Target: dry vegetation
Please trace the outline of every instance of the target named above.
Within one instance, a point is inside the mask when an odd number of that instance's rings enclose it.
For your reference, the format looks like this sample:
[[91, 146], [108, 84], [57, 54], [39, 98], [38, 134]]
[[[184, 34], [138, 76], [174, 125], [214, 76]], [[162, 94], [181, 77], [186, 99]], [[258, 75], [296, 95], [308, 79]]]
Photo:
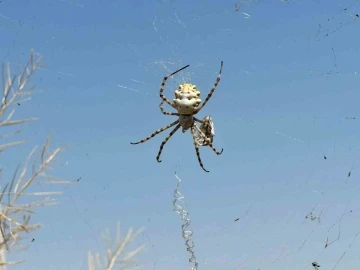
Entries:
[[[50, 196], [61, 194], [61, 191], [37, 191], [29, 188], [35, 184], [70, 184], [69, 181], [63, 180], [49, 174], [47, 170], [54, 159], [63, 149], [59, 147], [54, 150], [50, 151], [49, 147], [50, 139], [48, 137], [45, 143], [39, 151], [35, 146], [26, 159], [24, 164], [20, 164], [15, 168], [11, 179], [2, 179], [5, 184], [1, 187], [2, 191], [0, 195], [0, 263], [3, 270], [8, 265], [22, 263], [24, 260], [10, 261], [6, 258], [7, 252], [26, 248], [22, 242], [24, 235], [40, 228], [41, 224], [34, 224], [30, 223], [31, 217], [35, 212], [33, 208], [53, 205], [57, 203], [52, 201]], [[0, 108], [0, 126], [2, 129], [10, 127], [15, 128], [26, 122], [37, 120], [37, 118], [17, 119], [13, 119], [15, 112], [15, 106], [26, 100], [32, 93], [34, 86], [30, 86], [30, 79], [41, 66], [42, 57], [37, 55], [31, 50], [29, 59], [26, 65], [20, 71], [18, 75], [12, 76], [11, 71], [10, 64], [2, 64], [2, 85], [3, 93]], [[3, 141], [6, 139], [11, 141], [0, 145], [0, 150], [3, 160], [6, 160], [4, 151], [11, 147], [18, 147], [27, 140], [18, 140], [12, 139], [22, 131], [20, 130], [14, 130], [9, 133], [0, 135]], [[0, 168], [2, 174], [4, 169]]]
[[[28, 141], [24, 140], [17, 140], [13, 138], [21, 133], [20, 126], [25, 123], [37, 120], [37, 118], [14, 119], [17, 106], [28, 99], [32, 94], [35, 86], [30, 84], [30, 80], [41, 67], [42, 57], [31, 51], [27, 64], [20, 69], [18, 75], [12, 76], [10, 64], [2, 64], [2, 86], [3, 92], [0, 107], [0, 123], [1, 131], [12, 129], [7, 133], [0, 133], [1, 142], [0, 147], [0, 153], [3, 161], [0, 167], [1, 188], [0, 199], [0, 269], [6, 269], [8, 265], [21, 264], [25, 260], [8, 261], [7, 256], [8, 252], [23, 250], [27, 248], [23, 241], [24, 237], [31, 238], [31, 232], [39, 229], [42, 225], [31, 223], [31, 217], [35, 212], [36, 207], [52, 206], [57, 203], [51, 196], [63, 194], [61, 190], [57, 191], [44, 191], [44, 186], [65, 185], [72, 184], [73, 181], [64, 180], [50, 174], [51, 164], [63, 148], [59, 147], [54, 150], [50, 150], [50, 137], [47, 138], [43, 146], [39, 149], [35, 146], [23, 163], [16, 166], [10, 174], [4, 172], [5, 168], [4, 164], [6, 152], [10, 147], [19, 147]], [[116, 269], [136, 269], [130, 267], [136, 265], [133, 257], [143, 250], [143, 245], [128, 253], [124, 252], [125, 247], [142, 231], [140, 230], [135, 233], [130, 229], [123, 240], [120, 239], [120, 228], [118, 223], [118, 235], [113, 246], [109, 245], [111, 238], [108, 231], [104, 236], [107, 244], [105, 260], [101, 262], [99, 253], [92, 255], [89, 251], [88, 258], [88, 266], [90, 270], [101, 269], [112, 269], [116, 266], [121, 265]], [[12, 175], [9, 180], [6, 175]]]
[[106, 254], [104, 260], [100, 259], [100, 253], [92, 254], [90, 251], [88, 254], [88, 270], [105, 269], [109, 270], [117, 266], [116, 269], [122, 269], [120, 270], [131, 269], [139, 269], [142, 267], [138, 265], [134, 259], [134, 256], [141, 252], [145, 250], [145, 246], [141, 245], [132, 251], [124, 253], [124, 249], [144, 230], [140, 229], [134, 233], [132, 228], [129, 229], [124, 239], [121, 239], [120, 230], [120, 224], [118, 221], [117, 226], [117, 231], [116, 238], [112, 244], [110, 233], [108, 229], [102, 236], [106, 244]]

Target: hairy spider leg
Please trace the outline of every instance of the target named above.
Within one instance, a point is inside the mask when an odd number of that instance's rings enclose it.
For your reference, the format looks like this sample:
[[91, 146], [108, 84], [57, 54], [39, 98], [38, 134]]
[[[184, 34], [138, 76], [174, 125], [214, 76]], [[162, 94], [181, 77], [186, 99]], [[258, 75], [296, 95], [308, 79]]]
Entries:
[[221, 61], [221, 65], [220, 70], [213, 87], [210, 91], [203, 103], [201, 104], [194, 114], [197, 114], [206, 104], [209, 100], [213, 94], [221, 78], [221, 76], [223, 65], [223, 61]]
[[221, 151], [219, 151], [211, 144], [209, 144], [209, 148], [210, 146], [211, 148], [217, 155], [221, 155], [223, 153], [223, 149], [222, 147]]
[[156, 158], [159, 163], [161, 162], [160, 157], [160, 156], [162, 152], [163, 148], [167, 142], [171, 137], [171, 136], [175, 134], [175, 133], [181, 126], [179, 123], [170, 133], [162, 142], [160, 146], [160, 148], [158, 154]]
[[[205, 140], [205, 143], [200, 146], [209, 146], [217, 155], [221, 155], [223, 152], [223, 148], [219, 151], [213, 146], [211, 140]], [[195, 127], [199, 133], [200, 134], [205, 138], [208, 138], [197, 125], [194, 125], [194, 129]]]
[[168, 78], [172, 76], [186, 68], [190, 66], [188, 65], [186, 66], [185, 66], [168, 75], [164, 77], [161, 85], [159, 94], [162, 100], [169, 104], [169, 105], [173, 107], [173, 106], [170, 100], [169, 100], [165, 97], [163, 93], [165, 85], [166, 82]]
[[200, 124], [204, 121], [197, 119], [199, 118], [193, 117], [194, 121], [199, 122]]
[[147, 138], [141, 140], [141, 141], [135, 143], [129, 142], [134, 145], [134, 144], [138, 144], [143, 143], [149, 140], [158, 134], [162, 132], [179, 123], [179, 120], [177, 120], [172, 123], [162, 128], [157, 130], [148, 137], [145, 137]]
[[162, 100], [159, 106], [162, 113], [165, 115], [179, 116], [179, 114], [177, 113], [170, 112], [166, 112], [163, 107], [164, 100]]
[[194, 128], [191, 128], [191, 132], [193, 139], [195, 149], [198, 160], [199, 163], [201, 168], [206, 172], [210, 172], [209, 171], [205, 169], [201, 160], [198, 144], [196, 140], [196, 134]]

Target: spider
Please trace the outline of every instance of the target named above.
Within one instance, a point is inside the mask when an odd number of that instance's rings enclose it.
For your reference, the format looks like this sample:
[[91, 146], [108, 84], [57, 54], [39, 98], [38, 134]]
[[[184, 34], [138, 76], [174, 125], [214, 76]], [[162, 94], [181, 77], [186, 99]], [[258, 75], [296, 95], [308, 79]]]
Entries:
[[[215, 90], [220, 80], [223, 64], [222, 60], [220, 70], [213, 87], [201, 105], [200, 92], [195, 85], [187, 83], [181, 84], [175, 92], [175, 98], [172, 102], [165, 97], [163, 93], [166, 81], [170, 77], [190, 66], [187, 65], [164, 77], [160, 88], [159, 95], [162, 100], [159, 106], [161, 111], [165, 115], [178, 116], [177, 120], [166, 126], [157, 130], [149, 136], [135, 143], [130, 144], [138, 144], [146, 142], [158, 134], [174, 126], [173, 130], [169, 134], [162, 142], [157, 156], [156, 158], [158, 162], [161, 162], [160, 157], [163, 148], [167, 142], [177, 131], [181, 126], [183, 134], [189, 129], [190, 129], [193, 139], [196, 152], [200, 166], [204, 171], [209, 172], [204, 167], [201, 160], [199, 150], [199, 146], [210, 146], [217, 155], [219, 155], [224, 151], [218, 152], [212, 145], [214, 134], [213, 124], [210, 116], [206, 116], [203, 120], [200, 120], [194, 116], [196, 114], [204, 107], [211, 97]], [[165, 102], [178, 111], [176, 113], [170, 112], [166, 112], [163, 107], [163, 102]], [[201, 124], [200, 128], [196, 125], [196, 121]]]

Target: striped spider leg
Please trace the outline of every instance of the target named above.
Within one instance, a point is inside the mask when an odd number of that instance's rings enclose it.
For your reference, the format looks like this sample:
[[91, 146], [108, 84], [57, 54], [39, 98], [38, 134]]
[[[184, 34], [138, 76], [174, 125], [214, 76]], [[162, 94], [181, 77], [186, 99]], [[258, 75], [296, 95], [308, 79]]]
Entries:
[[188, 65], [187, 65], [183, 67], [170, 74], [165, 76], [162, 81], [159, 93], [160, 97], [163, 101], [167, 103], [172, 107], [176, 109], [176, 108], [172, 102], [164, 96], [163, 92], [164, 92], [165, 85], [168, 78], [174, 75], [188, 67], [190, 66]]
[[164, 110], [163, 105], [164, 101], [163, 99], [159, 105], [159, 107], [161, 111], [164, 115], [177, 116], [179, 116], [179, 113], [168, 112]]
[[196, 125], [194, 126], [197, 132], [198, 132], [197, 139], [199, 146], [208, 146], [218, 155], [222, 154], [223, 150], [223, 147], [219, 152], [212, 144], [215, 134], [214, 129], [214, 125], [211, 116], [205, 116], [202, 120], [198, 120], [196, 117], [195, 120], [201, 124], [200, 128]]
[[[214, 148], [212, 144], [215, 134], [214, 129], [214, 125], [211, 116], [206, 116], [201, 120], [197, 119], [199, 118], [193, 117], [194, 121], [195, 121], [201, 124], [200, 128], [196, 125], [194, 124], [195, 129], [198, 134], [196, 136], [198, 143], [199, 146], [210, 146], [217, 155], [219, 155], [223, 152], [223, 148], [220, 152]], [[164, 101], [162, 101], [159, 106], [162, 113], [165, 115], [179, 116], [179, 114], [178, 113], [166, 112], [163, 107], [163, 105]]]
[[177, 90], [175, 90], [175, 97], [172, 102], [164, 96], [164, 90], [167, 79], [172, 76], [186, 68], [190, 65], [185, 66], [170, 74], [164, 77], [160, 89], [159, 94], [161, 99], [172, 107], [178, 112], [174, 113], [168, 113], [165, 115], [176, 115], [176, 113], [180, 115], [194, 115], [198, 113], [206, 104], [212, 96], [219, 82], [220, 82], [223, 65], [223, 61], [221, 61], [221, 65], [219, 73], [213, 86], [206, 98], [204, 102], [201, 105], [200, 92], [195, 85], [188, 83], [180, 84]]
[[[163, 149], [168, 140], [175, 134], [180, 127], [182, 127], [183, 133], [185, 132], [194, 125], [194, 120], [192, 115], [185, 115], [173, 114], [176, 116], [178, 116], [178, 120], [177, 120], [170, 124], [158, 130], [157, 130], [149, 136], [135, 143], [130, 143], [133, 144], [138, 144], [143, 143], [149, 140], [154, 137], [158, 134], [170, 128], [171, 127], [175, 126], [175, 127], [163, 141], [162, 140], [158, 154], [156, 158], [158, 162], [161, 162], [160, 157]], [[164, 101], [162, 101], [160, 105], [163, 111], [162, 105]], [[171, 113], [164, 112], [168, 115], [172, 115]]]
[[220, 70], [213, 87], [212, 88], [208, 94], [206, 98], [200, 107], [198, 107], [194, 113], [195, 114], [197, 114], [202, 108], [203, 110], [203, 108], [210, 99], [212, 96], [219, 82], [220, 82], [221, 76], [223, 65], [223, 61], [221, 61], [221, 65]]
[[159, 129], [154, 132], [149, 136], [135, 143], [130, 142], [133, 144], [133, 145], [143, 143], [147, 141], [164, 131], [174, 126], [176, 127], [169, 133], [169, 134], [162, 142], [160, 146], [160, 148], [158, 154], [156, 158], [159, 163], [161, 162], [160, 157], [163, 148], [167, 142], [176, 132], [181, 126], [178, 119], [170, 124]]
[[[206, 172], [210, 172], [204, 168], [200, 155], [199, 146], [200, 146], [197, 140], [197, 136], [196, 131], [194, 127], [192, 127], [191, 130], [191, 132], [193, 139], [194, 146], [198, 160], [199, 163], [201, 168]], [[196, 124], [195, 125], [196, 127]]]
[[219, 151], [212, 145], [213, 139], [214, 135], [215, 136], [213, 124], [212, 120], [210, 116], [207, 116], [202, 119], [203, 120], [195, 119], [195, 121], [201, 123], [200, 128], [194, 123], [193, 127], [191, 129], [194, 145], [198, 161], [200, 165], [204, 171], [209, 172], [209, 171], [204, 168], [200, 155], [199, 145], [200, 146], [208, 146], [218, 155], [222, 154], [223, 150]]

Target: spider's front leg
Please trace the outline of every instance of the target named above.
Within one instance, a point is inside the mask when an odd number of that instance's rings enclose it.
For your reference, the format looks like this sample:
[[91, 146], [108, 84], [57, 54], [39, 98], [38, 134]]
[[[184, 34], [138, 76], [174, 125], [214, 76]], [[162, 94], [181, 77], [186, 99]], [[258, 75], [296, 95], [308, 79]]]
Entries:
[[159, 106], [162, 113], [165, 115], [179, 116], [179, 114], [177, 113], [170, 112], [166, 112], [163, 107], [164, 100], [162, 100]]
[[186, 68], [190, 66], [188, 65], [186, 66], [185, 66], [168, 75], [164, 77], [161, 85], [159, 94], [161, 99], [165, 102], [169, 104], [169, 105], [173, 107], [173, 106], [170, 100], [165, 97], [163, 93], [167, 79], [172, 76]]
[[221, 76], [223, 65], [223, 61], [221, 61], [221, 65], [219, 73], [213, 87], [210, 91], [206, 98], [200, 107], [198, 107], [198, 108], [194, 114], [197, 114], [206, 104], [212, 96], [219, 82], [220, 82]]

